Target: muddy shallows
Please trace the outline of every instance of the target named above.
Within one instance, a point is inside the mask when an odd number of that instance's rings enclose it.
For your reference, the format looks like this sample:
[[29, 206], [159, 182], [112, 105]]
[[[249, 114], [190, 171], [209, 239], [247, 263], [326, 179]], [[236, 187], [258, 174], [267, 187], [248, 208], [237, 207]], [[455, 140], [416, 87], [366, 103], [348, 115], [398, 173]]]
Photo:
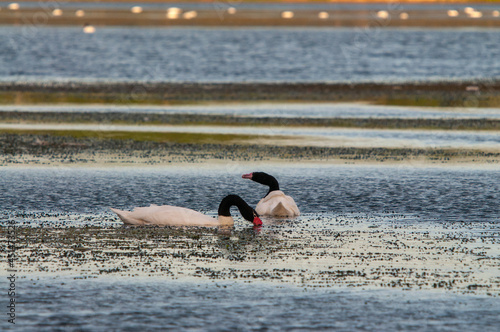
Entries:
[[[85, 279], [107, 275], [149, 277], [163, 277], [167, 279], [234, 280], [249, 282], [268, 281], [317, 288], [341, 286], [366, 289], [381, 288], [398, 288], [408, 290], [422, 290], [442, 289], [457, 293], [500, 296], [499, 261], [500, 241], [497, 224], [492, 222], [472, 223], [455, 222], [435, 223], [419, 221], [417, 216], [392, 214], [369, 216], [365, 214], [349, 215], [308, 214], [294, 220], [282, 220], [264, 219], [264, 228], [255, 229], [239, 220], [237, 229], [134, 227], [122, 227], [112, 216], [82, 217], [83, 226], [71, 226], [67, 216], [47, 213], [10, 216], [13, 220], [45, 219], [35, 227], [19, 224], [15, 226], [16, 259], [15, 264], [19, 275], [69, 275]], [[1, 222], [2, 266], [7, 264], [8, 224]], [[105, 223], [103, 227], [95, 226], [100, 222]]]

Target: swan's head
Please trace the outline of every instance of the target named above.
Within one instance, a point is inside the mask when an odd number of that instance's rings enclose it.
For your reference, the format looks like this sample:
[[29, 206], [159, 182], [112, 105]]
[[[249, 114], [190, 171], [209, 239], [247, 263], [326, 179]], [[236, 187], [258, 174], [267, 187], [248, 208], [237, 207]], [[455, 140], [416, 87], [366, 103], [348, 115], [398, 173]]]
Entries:
[[255, 210], [252, 212], [254, 212], [253, 221], [254, 226], [262, 226], [262, 221]]
[[244, 208], [243, 210], [239, 207], [240, 212], [245, 219], [252, 222], [254, 226], [262, 226], [263, 223], [258, 214], [254, 209], [248, 206], [248, 209]]
[[232, 206], [237, 206], [243, 218], [251, 222], [256, 226], [261, 226], [262, 222], [259, 216], [256, 211], [247, 204], [242, 198], [237, 195], [227, 195], [221, 202], [219, 206], [218, 215], [220, 216], [231, 217], [230, 208]]
[[251, 172], [253, 173], [244, 174], [243, 173], [242, 178], [251, 180], [264, 185], [269, 186], [269, 192], [277, 190], [280, 190], [279, 184], [277, 180], [272, 176], [266, 173], [262, 172]]

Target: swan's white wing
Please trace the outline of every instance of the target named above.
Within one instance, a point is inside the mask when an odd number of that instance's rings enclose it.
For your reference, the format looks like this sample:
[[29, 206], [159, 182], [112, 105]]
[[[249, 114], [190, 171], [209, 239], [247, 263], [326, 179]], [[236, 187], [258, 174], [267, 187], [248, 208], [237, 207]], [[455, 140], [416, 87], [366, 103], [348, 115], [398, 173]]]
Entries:
[[137, 207], [131, 212], [112, 209], [120, 218], [125, 224], [134, 225], [148, 225], [171, 226], [216, 226], [219, 224], [217, 219], [207, 216], [199, 212], [187, 208], [165, 205], [162, 206]]
[[295, 202], [292, 197], [286, 195], [281, 191], [273, 191], [264, 198], [259, 202], [256, 208], [256, 212], [260, 215], [267, 215], [281, 217], [292, 217], [300, 215], [300, 212]]

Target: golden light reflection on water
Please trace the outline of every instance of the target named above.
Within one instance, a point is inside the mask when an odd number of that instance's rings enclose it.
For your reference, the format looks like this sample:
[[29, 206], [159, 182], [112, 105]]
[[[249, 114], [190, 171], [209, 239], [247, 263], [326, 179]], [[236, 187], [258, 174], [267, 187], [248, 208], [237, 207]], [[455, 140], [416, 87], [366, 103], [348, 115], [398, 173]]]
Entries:
[[132, 6], [134, 7], [130, 7], [132, 8], [130, 9], [132, 13], [137, 14], [139, 14], [143, 12], [143, 8], [140, 6]]
[[52, 15], [58, 17], [58, 16], [62, 16], [63, 12], [61, 9], [56, 8], [56, 10], [55, 8], [52, 12]]
[[318, 14], [318, 18], [323, 19], [328, 19], [329, 17], [329, 16], [328, 12], [325, 12], [323, 11]]
[[[178, 19], [182, 11], [180, 8], [174, 7], [172, 7], [168, 9], [166, 13], [166, 18], [169, 19]], [[194, 17], [190, 17], [190, 18], [194, 18], [195, 16]]]
[[17, 3], [11, 3], [8, 5], [8, 9], [12, 10], [13, 11], [19, 10], [20, 9], [20, 5]]

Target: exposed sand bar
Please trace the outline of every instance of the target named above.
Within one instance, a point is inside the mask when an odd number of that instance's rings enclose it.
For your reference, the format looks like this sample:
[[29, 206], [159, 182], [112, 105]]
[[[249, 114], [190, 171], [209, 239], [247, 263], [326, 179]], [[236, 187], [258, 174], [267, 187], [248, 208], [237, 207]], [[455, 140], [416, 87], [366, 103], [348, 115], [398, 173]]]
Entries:
[[226, 164], [236, 162], [323, 162], [335, 164], [365, 164], [392, 163], [418, 165], [493, 165], [497, 167], [500, 162], [500, 151], [487, 149], [395, 147], [354, 147], [344, 146], [330, 147], [310, 146], [286, 145], [286, 137], [280, 137], [282, 145], [277, 145], [275, 140], [258, 136], [191, 133], [161, 133], [78, 131], [17, 131], [0, 133], [0, 166], [55, 166], [59, 165], [102, 166], [126, 166], [165, 165], [173, 163], [194, 163], [221, 162]]
[[[137, 135], [149, 135], [150, 139], [162, 142], [168, 137], [174, 135], [201, 135], [213, 141], [218, 139], [235, 143], [259, 143], [278, 146], [338, 147], [387, 148], [459, 148], [476, 149], [500, 152], [500, 132], [496, 132], [483, 134], [474, 132], [463, 132], [457, 131], [451, 132], [420, 130], [409, 131], [391, 130], [349, 129], [341, 128], [321, 129], [305, 127], [301, 128], [274, 127], [270, 126], [265, 128], [233, 126], [187, 126], [167, 125], [155, 126], [115, 125], [73, 124], [0, 124], [0, 131], [15, 132], [73, 132], [81, 136], [79, 133], [94, 133], [94, 137], [101, 133], [105, 136], [115, 133], [122, 135], [128, 135], [133, 138]], [[440, 135], [447, 135], [441, 139]]]
[[381, 129], [416, 129], [439, 130], [500, 130], [500, 119], [473, 119], [469, 118], [447, 119], [403, 118], [329, 118], [279, 117], [239, 116], [216, 114], [155, 113], [149, 112], [134, 113], [116, 112], [66, 112], [60, 111], [56, 112], [6, 111], [0, 111], [0, 127], [6, 124], [40, 124], [44, 123], [57, 124], [96, 124], [100, 126], [107, 125], [157, 125], [193, 125], [263, 127], [275, 126], [298, 127], [327, 127], [350, 128]]
[[[65, 8], [55, 16], [53, 10], [58, 7], [56, 2], [47, 4], [38, 8], [25, 8], [21, 5], [20, 10], [0, 10], [0, 24], [9, 25], [25, 25], [34, 26], [57, 25], [67, 25], [82, 26], [87, 23], [97, 26], [156, 26], [160, 27], [189, 26], [284, 26], [346, 27], [380, 28], [389, 27], [500, 27], [500, 18], [496, 16], [493, 10], [484, 10], [473, 16], [461, 12], [455, 17], [450, 17], [445, 9], [440, 8], [432, 9], [414, 9], [406, 10], [401, 3], [389, 3], [385, 6], [381, 6], [386, 14], [378, 14], [379, 10], [370, 9], [334, 10], [327, 11], [328, 17], [319, 18], [320, 9], [315, 10], [299, 9], [293, 11], [293, 17], [283, 18], [281, 9], [239, 9], [233, 14], [228, 13], [229, 4], [225, 2], [214, 3], [213, 9], [197, 9], [195, 16], [188, 14], [189, 18], [182, 15], [186, 12], [192, 12], [187, 3], [182, 13], [174, 18], [166, 18], [166, 6], [162, 9], [143, 8], [140, 13], [132, 13], [130, 9], [108, 8], [85, 8], [84, 16], [76, 16], [77, 5], [73, 8]], [[452, 3], [449, 9], [455, 9]]]
[[464, 81], [401, 82], [397, 83], [268, 83], [186, 83], [146, 82], [0, 82], [0, 104], [67, 103], [102, 103], [125, 104], [165, 104], [213, 101], [336, 101], [340, 102], [365, 101], [381, 104], [428, 106], [489, 107], [500, 107], [500, 80], [471, 80]]
[[[383, 219], [367, 216], [333, 216], [304, 215], [293, 221], [282, 222], [265, 218], [265, 227], [258, 235], [251, 229], [245, 228], [234, 230], [159, 228], [125, 228], [114, 222], [117, 218], [109, 215], [81, 215], [76, 218], [86, 220], [90, 227], [60, 227], [73, 224], [75, 216], [58, 213], [27, 213], [23, 211], [10, 217], [15, 220], [30, 220], [41, 223], [43, 227], [16, 227], [16, 233], [18, 238], [16, 267], [21, 275], [74, 275], [87, 278], [103, 275], [144, 277], [157, 276], [167, 279], [192, 278], [198, 280], [236, 280], [248, 282], [262, 281], [299, 285], [303, 287], [335, 287], [421, 289], [440, 289], [458, 293], [500, 296], [500, 282], [498, 275], [498, 253], [500, 246], [496, 223], [427, 223], [420, 220], [406, 221], [405, 216], [389, 215]], [[0, 227], [0, 246], [4, 249], [7, 244], [7, 227]], [[7, 265], [6, 250], [1, 250], [2, 269]]]

